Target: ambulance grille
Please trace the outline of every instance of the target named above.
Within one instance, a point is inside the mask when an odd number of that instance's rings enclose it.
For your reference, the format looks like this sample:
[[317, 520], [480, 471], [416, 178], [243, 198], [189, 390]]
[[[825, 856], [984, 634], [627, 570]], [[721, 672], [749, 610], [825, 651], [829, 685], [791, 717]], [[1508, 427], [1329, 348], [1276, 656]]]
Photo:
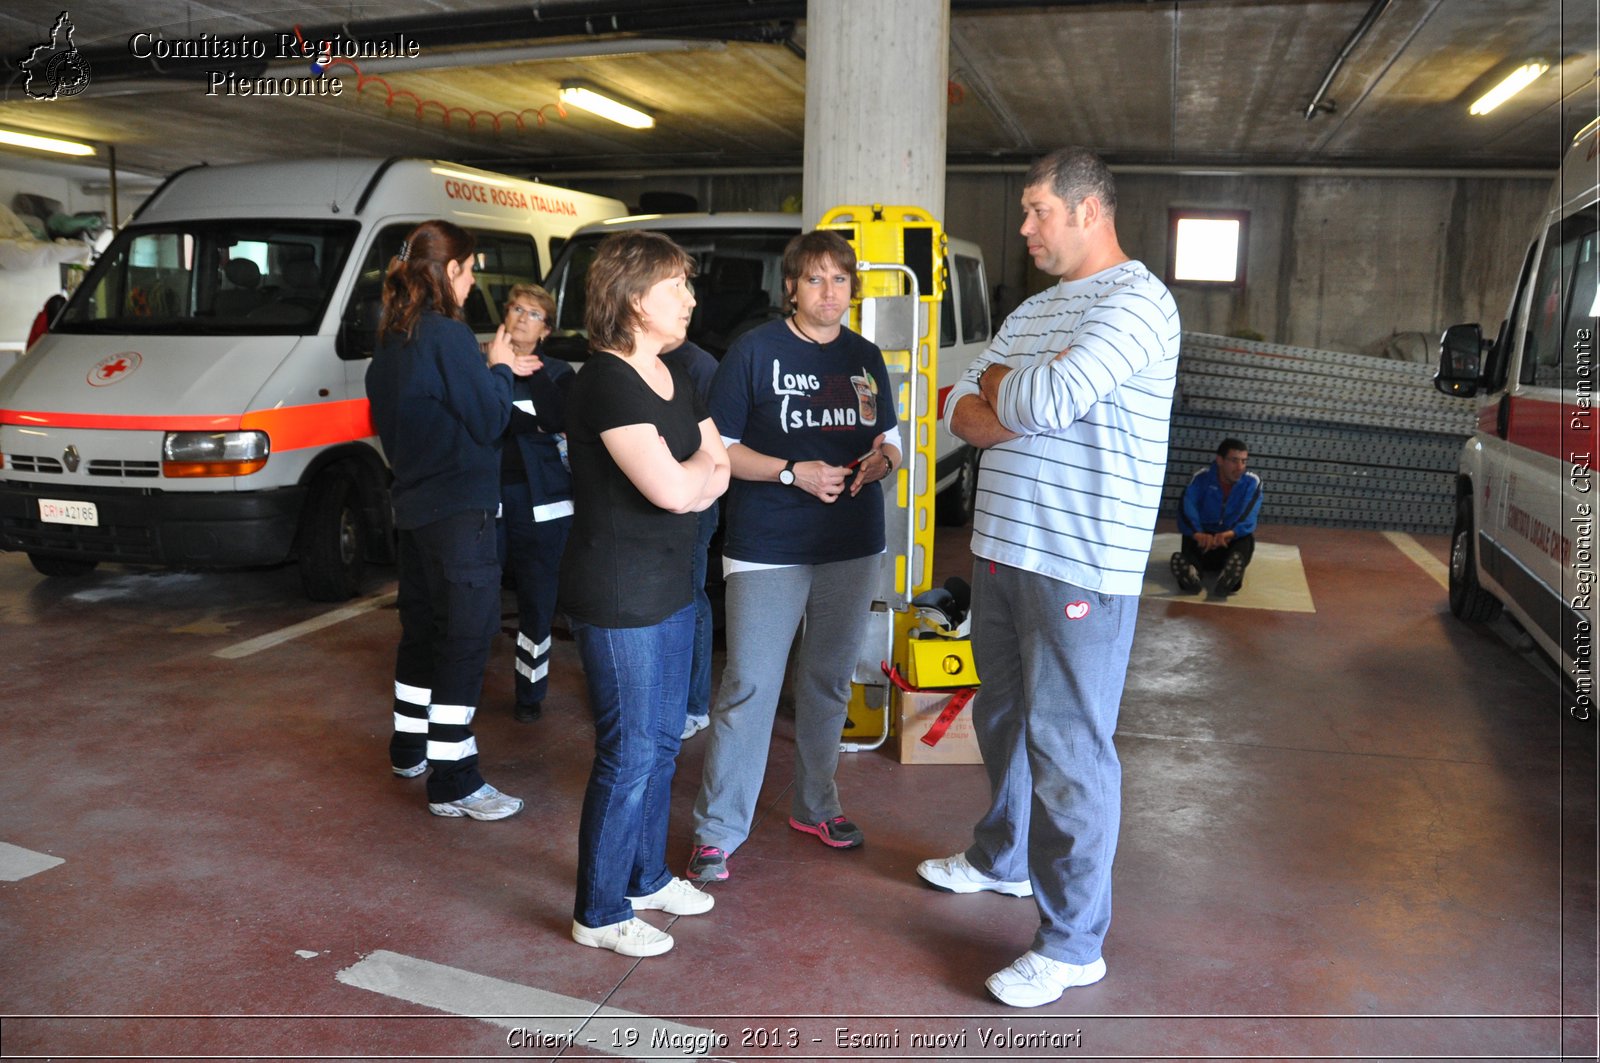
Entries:
[[64, 470], [61, 461], [51, 457], [11, 454], [6, 456], [6, 460], [8, 467], [16, 471], [40, 474], [62, 474]]
[[104, 459], [99, 459], [88, 462], [87, 473], [91, 477], [143, 478], [157, 478], [160, 474], [160, 463], [155, 461], [128, 461]]

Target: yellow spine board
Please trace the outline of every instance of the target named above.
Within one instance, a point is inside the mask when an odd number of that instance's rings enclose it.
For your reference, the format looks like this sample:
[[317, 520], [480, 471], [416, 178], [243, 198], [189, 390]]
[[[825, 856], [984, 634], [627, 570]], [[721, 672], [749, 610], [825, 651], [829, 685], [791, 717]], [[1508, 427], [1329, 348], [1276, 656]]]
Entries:
[[[903, 543], [890, 542], [889, 551], [895, 557], [896, 590], [908, 599], [932, 586], [934, 522], [935, 440], [939, 305], [947, 290], [947, 237], [940, 223], [922, 207], [874, 205], [839, 205], [824, 214], [817, 228], [840, 230], [862, 262], [908, 264], [919, 274], [918, 295], [924, 329], [915, 350], [882, 349], [887, 368], [903, 381], [897, 389], [896, 408], [904, 446], [916, 448], [917, 483], [912, 484], [904, 468], [896, 474], [895, 496], [901, 509], [909, 507], [914, 530], [915, 551], [906, 558]], [[903, 295], [909, 290], [904, 276], [896, 271], [873, 270], [862, 273], [862, 298]], [[851, 303], [849, 326], [860, 332], [860, 300]]]
[[[920, 334], [913, 349], [881, 349], [889, 372], [897, 378], [896, 408], [903, 446], [916, 449], [914, 483], [903, 462], [895, 483], [896, 502], [911, 522], [911, 553], [907, 554], [906, 534], [890, 534], [889, 551], [895, 562], [895, 590], [907, 601], [932, 586], [934, 523], [935, 446], [939, 309], [947, 289], [947, 238], [940, 222], [919, 206], [841, 205], [825, 212], [817, 227], [841, 231], [861, 262], [908, 265], [917, 276]], [[852, 738], [887, 732], [887, 681], [870, 693], [855, 683], [844, 737]], [[910, 291], [908, 280], [900, 271], [877, 269], [861, 272], [861, 298], [905, 295]], [[913, 625], [909, 612], [900, 609], [894, 619], [894, 663], [904, 660], [908, 632]], [[851, 328], [861, 332], [861, 301], [853, 301], [848, 321]]]

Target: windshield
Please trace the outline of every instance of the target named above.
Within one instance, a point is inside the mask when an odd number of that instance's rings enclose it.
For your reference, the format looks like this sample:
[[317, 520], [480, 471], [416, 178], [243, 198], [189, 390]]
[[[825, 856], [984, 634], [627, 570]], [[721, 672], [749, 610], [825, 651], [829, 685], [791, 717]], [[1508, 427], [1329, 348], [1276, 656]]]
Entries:
[[[782, 253], [799, 228], [789, 230], [671, 230], [666, 233], [696, 261], [696, 274], [692, 282], [696, 301], [686, 337], [719, 358], [740, 334], [780, 314], [783, 302]], [[556, 337], [551, 350], [559, 356], [577, 360], [585, 355], [581, 338], [586, 304], [584, 284], [595, 250], [605, 234], [588, 234], [570, 239], [551, 275], [550, 288], [558, 303]]]
[[67, 333], [106, 332], [161, 334], [306, 334], [317, 329], [357, 232], [357, 224], [272, 219], [190, 222], [128, 228], [112, 243], [80, 286], [54, 331]]

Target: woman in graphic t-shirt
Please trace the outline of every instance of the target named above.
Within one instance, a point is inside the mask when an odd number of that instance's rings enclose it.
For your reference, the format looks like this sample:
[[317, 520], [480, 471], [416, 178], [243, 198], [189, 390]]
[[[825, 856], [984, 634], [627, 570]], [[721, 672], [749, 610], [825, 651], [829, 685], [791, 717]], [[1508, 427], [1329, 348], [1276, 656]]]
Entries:
[[685, 720], [694, 629], [693, 580], [697, 512], [711, 506], [727, 487], [730, 467], [723, 445], [686, 371], [658, 357], [682, 343], [694, 299], [688, 283], [693, 263], [683, 251], [662, 234], [641, 231], [613, 234], [600, 244], [587, 276], [586, 324], [592, 353], [570, 390], [566, 421], [576, 509], [560, 571], [559, 600], [570, 620], [588, 684], [595, 729], [595, 756], [581, 814], [573, 937], [578, 943], [634, 956], [655, 956], [672, 948], [673, 938], [635, 915], [636, 910], [659, 910], [674, 916], [710, 910], [714, 899], [667, 871], [665, 856], [670, 787]]
[[789, 825], [835, 849], [862, 846], [864, 833], [843, 814], [834, 778], [852, 673], [877, 587], [885, 543], [881, 481], [895, 472], [901, 456], [893, 393], [879, 348], [840, 323], [859, 287], [855, 254], [840, 234], [820, 230], [798, 236], [785, 248], [784, 286], [794, 313], [744, 334], [728, 351], [711, 386], [710, 410], [728, 448], [733, 471], [724, 541], [727, 665], [711, 715], [710, 740], [694, 817], [695, 834], [688, 875], [699, 882], [727, 879], [727, 857], [747, 839], [763, 777], [778, 698], [794, 633], [804, 624], [794, 679], [796, 726], [796, 776]]

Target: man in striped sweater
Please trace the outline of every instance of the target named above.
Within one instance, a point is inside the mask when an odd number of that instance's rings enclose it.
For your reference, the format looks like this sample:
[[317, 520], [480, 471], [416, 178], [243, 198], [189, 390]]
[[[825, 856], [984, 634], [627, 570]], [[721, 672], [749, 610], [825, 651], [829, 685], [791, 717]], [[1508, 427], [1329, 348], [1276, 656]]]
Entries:
[[1105, 162], [1088, 150], [1068, 147], [1037, 161], [1026, 178], [1021, 231], [1036, 265], [1060, 282], [1021, 304], [953, 389], [945, 409], [952, 432], [982, 450], [974, 526], [973, 649], [982, 687], [973, 704], [974, 722], [992, 793], [992, 805], [975, 827], [973, 846], [951, 857], [922, 862], [917, 873], [934, 888], [957, 893], [988, 891], [1035, 899], [1041, 921], [1031, 949], [985, 982], [994, 997], [1019, 1008], [1043, 1005], [1106, 974], [1101, 945], [1111, 919], [1111, 874], [1120, 820], [1121, 771], [1113, 740], [1142, 584], [1162, 490], [1181, 331], [1174, 299], [1158, 278], [1122, 251], [1115, 229], [1116, 193]]

